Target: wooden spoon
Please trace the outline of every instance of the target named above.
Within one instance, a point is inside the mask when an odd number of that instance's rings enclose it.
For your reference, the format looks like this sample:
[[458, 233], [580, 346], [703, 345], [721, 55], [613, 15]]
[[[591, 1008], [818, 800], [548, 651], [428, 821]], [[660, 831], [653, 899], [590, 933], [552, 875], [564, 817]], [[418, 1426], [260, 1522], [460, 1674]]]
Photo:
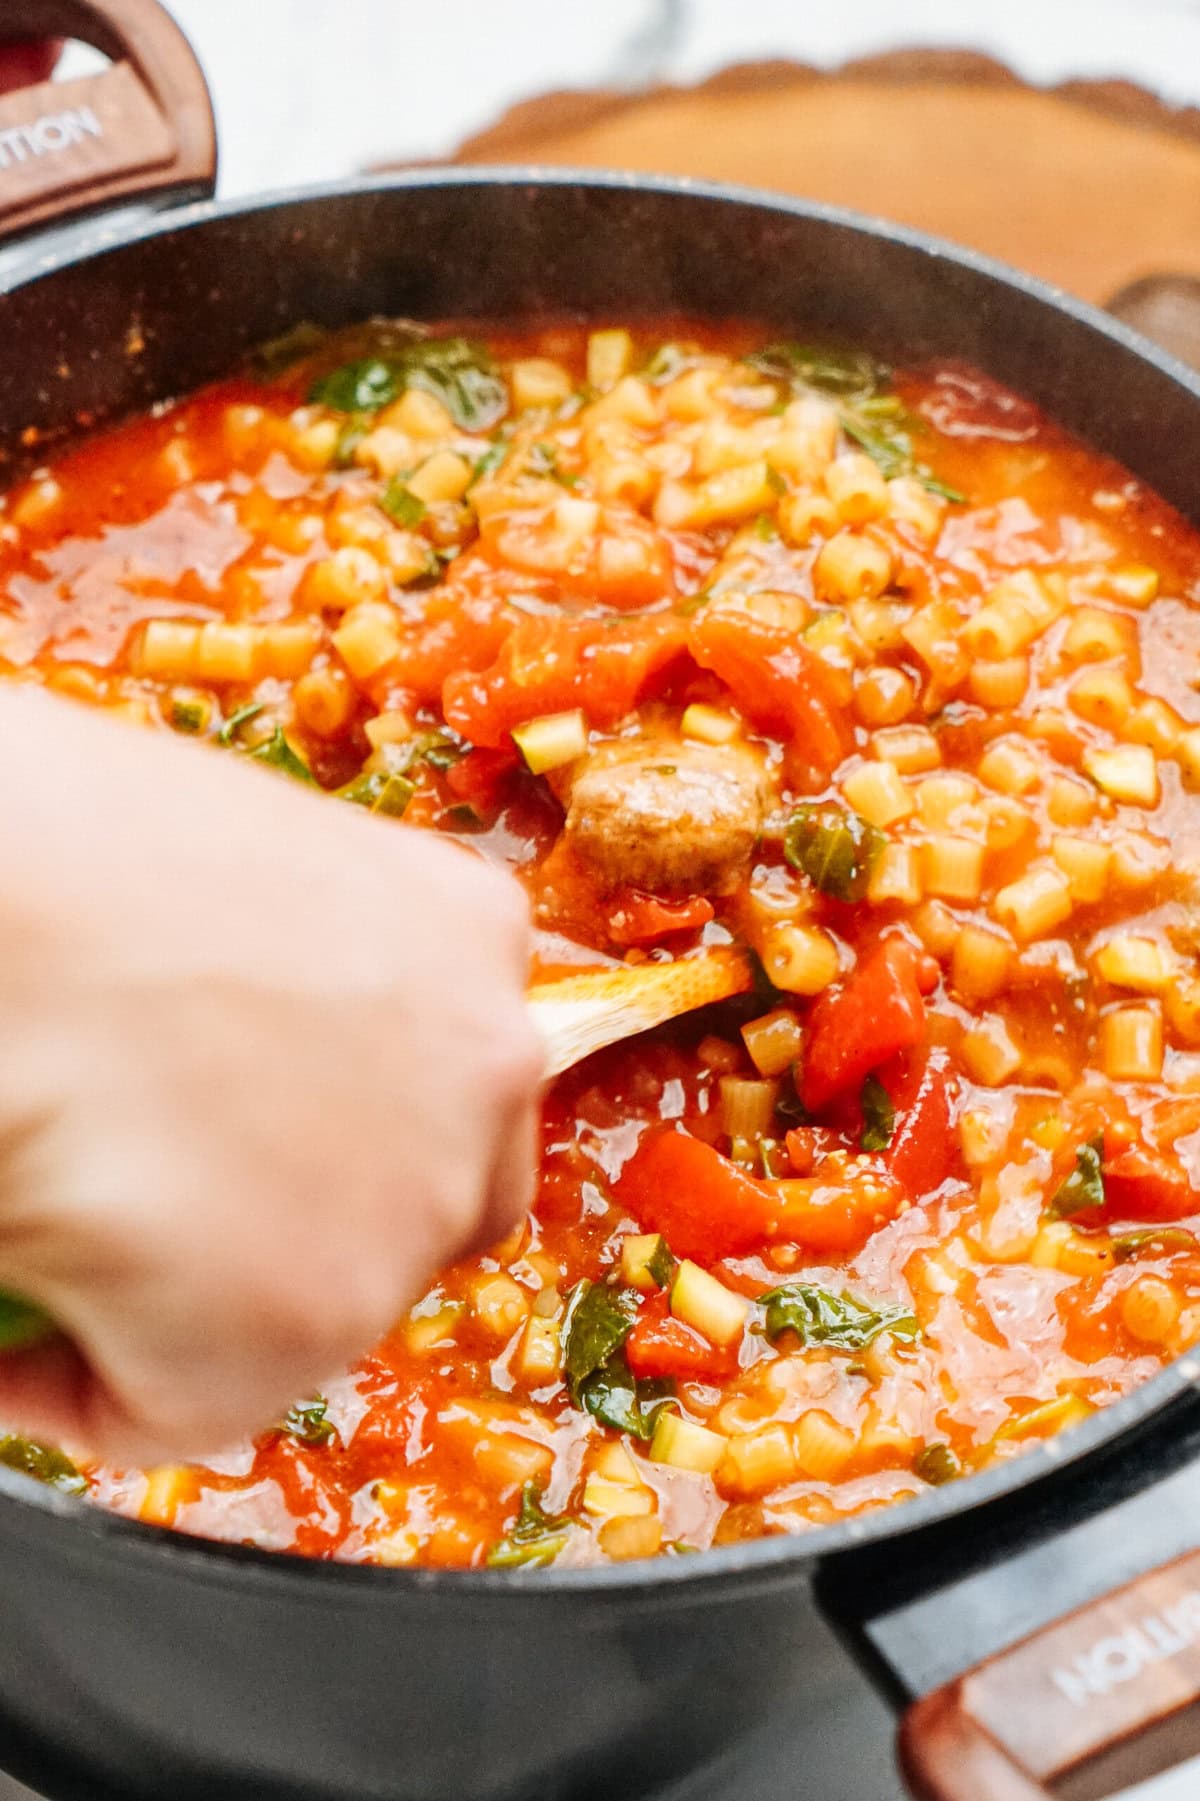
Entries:
[[[703, 1006], [749, 990], [754, 978], [749, 957], [737, 947], [720, 947], [700, 957], [673, 962], [596, 969], [530, 987], [528, 1008], [546, 1045], [546, 1076], [554, 1077], [594, 1051]], [[32, 1347], [56, 1333], [55, 1324], [41, 1308], [0, 1288], [0, 1353]]]
[[682, 961], [596, 969], [530, 987], [527, 1005], [546, 1044], [546, 1075], [554, 1077], [594, 1051], [703, 1006], [749, 990], [755, 981], [750, 959], [742, 949], [730, 945]]

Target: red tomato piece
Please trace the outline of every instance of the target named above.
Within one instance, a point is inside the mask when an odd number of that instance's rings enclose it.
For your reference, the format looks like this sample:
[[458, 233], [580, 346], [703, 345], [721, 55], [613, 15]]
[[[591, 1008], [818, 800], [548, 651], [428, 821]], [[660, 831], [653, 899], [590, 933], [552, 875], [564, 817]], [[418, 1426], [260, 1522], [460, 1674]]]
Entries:
[[456, 799], [471, 806], [482, 816], [488, 816], [500, 806], [505, 785], [520, 763], [515, 750], [496, 750], [475, 748], [450, 767], [446, 774], [446, 786]]
[[893, 1216], [905, 1197], [903, 1189], [885, 1171], [853, 1169], [839, 1174], [838, 1180], [757, 1180], [707, 1144], [672, 1127], [651, 1129], [626, 1167], [616, 1187], [617, 1199], [646, 1227], [661, 1233], [676, 1253], [707, 1265], [778, 1241], [796, 1243], [814, 1251], [852, 1251], [861, 1247], [876, 1225]]
[[955, 1086], [948, 1051], [936, 1046], [925, 1057], [916, 1051], [904, 1054], [878, 1073], [896, 1111], [896, 1126], [890, 1143], [883, 1154], [883, 1165], [914, 1201], [934, 1192], [951, 1175], [956, 1159], [956, 1140], [952, 1131], [952, 1104]]
[[496, 748], [508, 745], [511, 728], [538, 716], [582, 707], [593, 724], [612, 724], [624, 715], [686, 646], [686, 623], [669, 614], [614, 622], [608, 618], [523, 618], [511, 631], [488, 668], [459, 671], [446, 676], [442, 692], [443, 713], [447, 723], [474, 744]]
[[626, 890], [611, 906], [608, 917], [608, 930], [611, 941], [620, 945], [643, 945], [673, 933], [698, 930], [714, 918], [714, 907], [703, 895], [675, 901], [667, 900], [636, 890]]
[[[1119, 1148], [1113, 1156], [1106, 1132], [1106, 1156], [1102, 1168], [1105, 1192], [1104, 1217], [1142, 1221], [1157, 1224], [1181, 1220], [1200, 1213], [1200, 1197], [1180, 1164], [1159, 1152], [1137, 1145]], [[1075, 1215], [1073, 1223], [1084, 1223], [1084, 1215]], [[1102, 1211], [1093, 1209], [1088, 1212], [1094, 1217]]]
[[821, 997], [812, 1008], [808, 1041], [799, 1086], [800, 1099], [809, 1111], [818, 1112], [840, 1094], [858, 1090], [867, 1075], [898, 1053], [923, 1042], [927, 1018], [921, 992], [924, 959], [903, 937], [891, 936], [882, 940], [858, 965], [845, 982]]
[[676, 1254], [706, 1264], [747, 1252], [766, 1239], [772, 1215], [777, 1219], [780, 1207], [766, 1194], [764, 1186], [701, 1140], [668, 1126], [649, 1131], [623, 1172], [615, 1190], [619, 1200], [646, 1228], [660, 1232]]
[[669, 1314], [667, 1297], [655, 1297], [643, 1306], [624, 1347], [630, 1370], [636, 1378], [666, 1378], [703, 1381], [722, 1381], [737, 1370], [737, 1351], [715, 1346], [685, 1323]]
[[762, 1185], [774, 1188], [781, 1206], [774, 1238], [802, 1246], [807, 1251], [818, 1254], [851, 1254], [859, 1250], [878, 1227], [895, 1217], [906, 1197], [904, 1189], [884, 1171], [855, 1169], [840, 1174], [833, 1181], [817, 1176]]
[[844, 711], [830, 669], [793, 632], [747, 614], [718, 609], [699, 611], [690, 627], [689, 648], [695, 663], [718, 674], [747, 714], [759, 724], [785, 735], [810, 761], [817, 772], [827, 777], [847, 753], [848, 741], [842, 721]]

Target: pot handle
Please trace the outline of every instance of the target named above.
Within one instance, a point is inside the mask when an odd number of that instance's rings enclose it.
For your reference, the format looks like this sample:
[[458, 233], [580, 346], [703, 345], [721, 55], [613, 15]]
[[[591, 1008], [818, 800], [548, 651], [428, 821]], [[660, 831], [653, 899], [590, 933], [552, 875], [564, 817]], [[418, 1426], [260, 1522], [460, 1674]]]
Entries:
[[[1050, 1801], [1053, 1782], [1153, 1727], [1163, 1726], [1168, 1750], [1172, 1727], [1179, 1738], [1183, 1711], [1200, 1699], [1200, 1552], [1192, 1552], [1143, 1576], [1033, 1634], [911, 1705], [901, 1723], [898, 1752], [905, 1778], [919, 1801]], [[1194, 1745], [1177, 1746], [1177, 1755], [1187, 1755]]]
[[71, 81], [42, 83], [0, 97], [0, 237], [125, 199], [181, 200], [211, 195], [216, 181], [216, 145], [213, 112], [205, 78], [187, 39], [157, 0], [4, 0], [0, 37], [9, 40], [68, 37], [82, 40], [110, 57], [110, 66], [97, 74]]

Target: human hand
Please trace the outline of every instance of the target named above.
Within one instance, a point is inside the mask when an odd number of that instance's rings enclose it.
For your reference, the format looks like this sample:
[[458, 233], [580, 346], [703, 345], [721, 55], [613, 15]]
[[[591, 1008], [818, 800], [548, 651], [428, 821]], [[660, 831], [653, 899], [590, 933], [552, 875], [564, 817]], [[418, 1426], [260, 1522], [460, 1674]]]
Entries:
[[159, 740], [28, 689], [0, 692], [0, 739], [9, 749], [0, 820], [6, 850], [0, 916], [0, 1284], [37, 1300], [61, 1325], [69, 1341], [0, 1357], [0, 1421], [121, 1462], [200, 1453], [265, 1423], [380, 1336], [448, 1260], [503, 1235], [528, 1204], [541, 1053], [522, 1004], [529, 946], [520, 889], [460, 847], [291, 788], [282, 777], [170, 739]]

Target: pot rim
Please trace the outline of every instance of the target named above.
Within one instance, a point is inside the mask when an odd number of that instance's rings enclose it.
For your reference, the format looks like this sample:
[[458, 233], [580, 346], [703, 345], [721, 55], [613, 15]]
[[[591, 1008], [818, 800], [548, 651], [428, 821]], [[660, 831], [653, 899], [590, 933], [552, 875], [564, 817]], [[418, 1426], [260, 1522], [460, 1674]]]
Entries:
[[[176, 1571], [203, 1579], [218, 1574], [289, 1586], [302, 1579], [314, 1597], [330, 1585], [343, 1592], [370, 1586], [378, 1596], [435, 1592], [448, 1603], [481, 1595], [634, 1597], [741, 1583], [923, 1531], [1044, 1482], [1147, 1424], [1200, 1385], [1200, 1349], [1177, 1358], [1147, 1382], [1068, 1431], [1032, 1445], [1009, 1460], [908, 1499], [799, 1534], [780, 1534], [680, 1556], [575, 1567], [549, 1566], [536, 1571], [383, 1566], [321, 1559], [194, 1536], [137, 1520], [51, 1489], [0, 1464], [0, 1506], [15, 1504], [52, 1515], [75, 1535], [170, 1562]], [[0, 275], [0, 299], [72, 265], [216, 220], [247, 219], [277, 208], [418, 189], [513, 187], [576, 188], [690, 198], [779, 213], [903, 246], [933, 260], [967, 269], [1110, 341], [1167, 377], [1200, 404], [1200, 375], [1115, 318], [1058, 287], [969, 248], [878, 216], [736, 184], [604, 170], [497, 165], [467, 168], [443, 166], [285, 188], [224, 200], [203, 200], [145, 217], [94, 218], [47, 234], [49, 247], [38, 253], [37, 240]]]

